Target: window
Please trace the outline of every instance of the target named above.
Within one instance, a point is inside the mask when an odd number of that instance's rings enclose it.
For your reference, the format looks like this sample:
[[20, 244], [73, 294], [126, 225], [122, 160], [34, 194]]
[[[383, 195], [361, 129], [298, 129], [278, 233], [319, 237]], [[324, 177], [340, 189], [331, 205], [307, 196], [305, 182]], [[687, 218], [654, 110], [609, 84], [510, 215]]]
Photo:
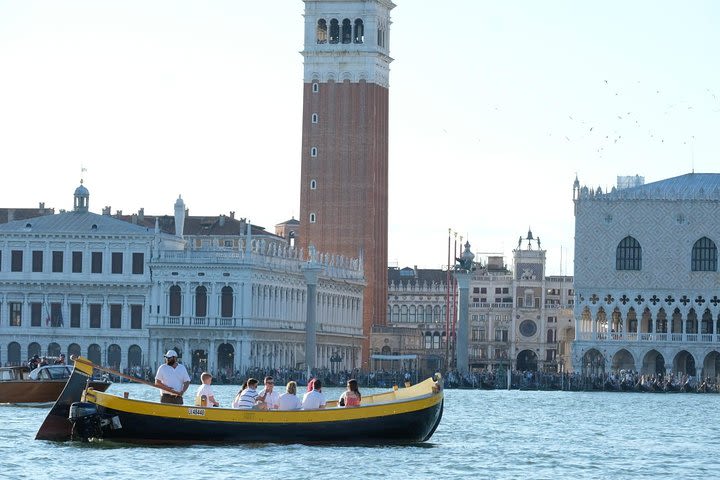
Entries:
[[312, 85], [312, 92], [314, 93], [318, 93], [319, 91], [319, 83], [315, 82], [313, 82]]
[[319, 119], [319, 117], [317, 113], [313, 113], [311, 116], [311, 123], [316, 124], [318, 123]]
[[312, 223], [316, 223], [316, 214], [314, 213], [310, 213], [309, 218], [309, 222]]
[[499, 288], [495, 288], [495, 294], [500, 294], [502, 293], [501, 288], [497, 287]]
[[310, 182], [310, 188], [311, 190], [315, 190], [317, 187], [317, 181], [314, 179], [313, 178]]
[[82, 273], [82, 252], [78, 251], [73, 251], [72, 254], [72, 273]]
[[120, 304], [110, 304], [110, 328], [117, 329], [121, 329], [122, 305]]
[[32, 254], [32, 272], [42, 272], [43, 270], [43, 252], [41, 251], [33, 251]]
[[317, 23], [316, 34], [316, 40], [318, 44], [323, 44], [327, 43], [327, 23], [325, 19], [319, 19]]
[[63, 251], [52, 251], [52, 272], [59, 273], [63, 272]]
[[618, 245], [616, 251], [616, 270], [641, 270], [642, 253], [640, 245], [638, 241], [629, 235], [623, 239]]
[[331, 44], [335, 44], [339, 43], [339, 38], [340, 34], [339, 29], [339, 23], [337, 19], [333, 19], [330, 21], [329, 42]]
[[473, 294], [477, 294], [481, 292], [480, 291], [479, 287], [474, 287], [473, 290]]
[[231, 318], [233, 315], [233, 302], [234, 300], [233, 295], [233, 291], [232, 287], [226, 286], [221, 289], [221, 318]]
[[351, 21], [347, 18], [342, 21], [342, 43], [347, 44], [351, 43], [352, 39], [352, 28]]
[[62, 314], [62, 307], [61, 303], [50, 303], [50, 323], [52, 327], [60, 327], [64, 326], [64, 320]]
[[507, 294], [509, 293], [509, 289], [508, 287], [504, 287], [503, 289], [502, 287], [502, 292], [503, 294]]
[[10, 272], [22, 272], [22, 250], [13, 250], [11, 254], [10, 263]]
[[90, 304], [89, 307], [90, 324], [90, 328], [101, 328], [101, 304]]
[[103, 256], [102, 252], [92, 252], [91, 259], [91, 273], [102, 273], [102, 256]]
[[691, 271], [717, 271], [717, 249], [715, 244], [711, 239], [704, 237], [696, 241], [692, 249], [691, 264]]
[[31, 327], [40, 327], [42, 324], [42, 303], [30, 303]]
[[19, 302], [9, 302], [10, 326], [18, 326], [18, 327], [22, 325], [22, 304]]
[[318, 153], [318, 151], [317, 147], [311, 147], [310, 152], [310, 156], [313, 157], [317, 157]]
[[111, 257], [111, 274], [123, 274], [123, 252], [112, 252]]
[[181, 305], [182, 301], [181, 288], [177, 285], [172, 285], [169, 290], [169, 302], [170, 300], [169, 309], [169, 315], [175, 317], [181, 316]]
[[362, 19], [356, 19], [354, 23], [353, 42], [359, 44], [364, 42], [364, 24]]
[[508, 330], [506, 329], [496, 329], [495, 332], [495, 341], [500, 342], [507, 342], [508, 340]]
[[143, 305], [130, 305], [131, 325], [131, 329], [142, 329], [142, 319]]
[[195, 295], [195, 317], [207, 317], [207, 288], [201, 285], [196, 288]]
[[72, 303], [70, 306], [70, 328], [80, 328], [80, 320], [81, 304], [76, 303]]
[[486, 287], [482, 287], [480, 290], [480, 293], [485, 294], [487, 293], [487, 289]]
[[132, 254], [132, 274], [140, 274], [140, 275], [144, 273], [144, 253], [140, 252], [137, 252]]

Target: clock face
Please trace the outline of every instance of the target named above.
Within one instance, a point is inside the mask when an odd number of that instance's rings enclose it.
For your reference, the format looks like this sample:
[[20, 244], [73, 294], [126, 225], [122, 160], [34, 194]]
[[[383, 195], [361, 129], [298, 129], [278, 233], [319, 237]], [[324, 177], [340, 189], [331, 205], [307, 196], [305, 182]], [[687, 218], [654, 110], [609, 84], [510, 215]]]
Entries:
[[521, 321], [519, 328], [520, 333], [525, 337], [530, 337], [534, 335], [537, 331], [537, 327], [536, 323], [532, 320], [527, 320]]

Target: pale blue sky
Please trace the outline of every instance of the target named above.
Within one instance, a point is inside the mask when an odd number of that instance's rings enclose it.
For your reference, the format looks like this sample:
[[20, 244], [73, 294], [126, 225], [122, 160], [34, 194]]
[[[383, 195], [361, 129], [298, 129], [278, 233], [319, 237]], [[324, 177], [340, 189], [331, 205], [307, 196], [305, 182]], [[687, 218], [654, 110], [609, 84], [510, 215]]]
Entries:
[[[389, 260], [400, 266], [438, 267], [445, 262], [448, 227], [468, 236], [476, 252], [510, 252], [530, 225], [548, 251], [549, 273], [572, 273], [573, 216], [570, 190], [576, 171], [582, 183], [611, 188], [617, 175], [643, 175], [649, 182], [690, 172], [718, 172], [720, 145], [720, 3], [711, 1], [457, 1], [397, 0], [391, 33], [390, 193]], [[41, 201], [56, 208], [69, 208], [84, 164], [93, 212], [108, 204], [127, 213], [142, 207], [150, 214], [170, 214], [177, 195], [182, 194], [192, 214], [215, 215], [232, 211], [272, 230], [274, 224], [298, 215], [302, 86], [303, 3], [299, 0], [264, 1], [0, 1], [0, 157], [3, 167], [2, 207], [29, 207]]]

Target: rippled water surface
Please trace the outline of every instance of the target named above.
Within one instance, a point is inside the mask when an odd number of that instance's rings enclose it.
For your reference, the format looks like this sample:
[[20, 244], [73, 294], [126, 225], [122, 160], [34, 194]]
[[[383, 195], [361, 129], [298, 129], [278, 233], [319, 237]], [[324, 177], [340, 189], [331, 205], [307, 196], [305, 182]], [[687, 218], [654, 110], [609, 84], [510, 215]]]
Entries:
[[[720, 446], [720, 395], [678, 394], [593, 393], [513, 391], [471, 391], [447, 390], [443, 421], [429, 443], [416, 446], [369, 447], [284, 445], [196, 446], [150, 447], [114, 443], [88, 444], [35, 441], [34, 436], [49, 408], [0, 406], [0, 478], [81, 478], [92, 475], [96, 478], [217, 479], [246, 477], [259, 478], [470, 478], [614, 478], [720, 478], [720, 466], [717, 459]], [[132, 398], [156, 398], [155, 391], [139, 385], [112, 385], [110, 392], [118, 394], [128, 390]], [[238, 387], [214, 386], [217, 397], [227, 405]], [[342, 391], [330, 389], [327, 396], [334, 397]]]

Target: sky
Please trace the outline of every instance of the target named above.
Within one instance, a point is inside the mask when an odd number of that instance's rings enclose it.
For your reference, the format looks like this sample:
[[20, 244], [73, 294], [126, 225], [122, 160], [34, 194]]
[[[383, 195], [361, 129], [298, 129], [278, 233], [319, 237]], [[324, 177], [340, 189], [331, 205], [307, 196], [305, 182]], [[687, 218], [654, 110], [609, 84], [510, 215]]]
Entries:
[[[447, 263], [448, 236], [470, 242], [477, 257], [504, 254], [509, 267], [517, 239], [531, 228], [547, 251], [548, 274], [573, 274], [573, 225], [572, 184], [577, 174], [582, 185], [611, 189], [618, 175], [642, 175], [647, 183], [691, 172], [718, 172], [720, 145], [720, 1], [577, 1], [395, 0], [389, 44], [392, 58], [390, 81], [389, 263], [398, 267], [440, 268]], [[144, 207], [146, 214], [172, 214], [175, 200], [181, 194], [192, 215], [235, 214], [273, 231], [275, 224], [298, 216], [302, 103], [303, 1], [295, 0], [262, 1], [232, 0], [0, 1], [0, 158], [3, 182], [0, 192], [0, 207], [33, 208], [40, 202], [57, 209], [72, 209], [72, 195], [82, 176], [90, 194], [90, 210], [99, 213], [105, 205], [128, 214]]]

